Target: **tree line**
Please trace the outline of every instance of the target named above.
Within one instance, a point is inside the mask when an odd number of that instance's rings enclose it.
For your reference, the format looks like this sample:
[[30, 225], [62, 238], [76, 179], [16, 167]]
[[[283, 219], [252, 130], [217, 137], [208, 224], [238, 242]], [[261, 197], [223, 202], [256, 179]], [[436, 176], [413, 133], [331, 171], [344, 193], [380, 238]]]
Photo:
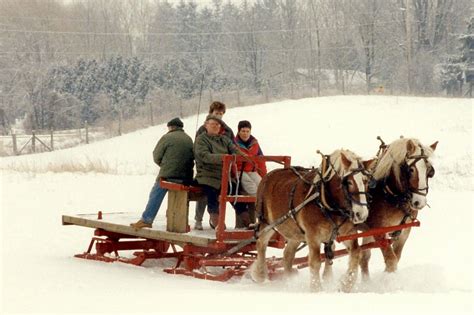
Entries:
[[[472, 0], [275, 0], [233, 1], [215, 0], [201, 4], [197, 1], [129, 0], [116, 1], [112, 0], [0, 0], [0, 123], [5, 130], [18, 118], [29, 114], [31, 129], [78, 128], [86, 121], [90, 124], [101, 123], [108, 120], [127, 119], [144, 113], [147, 104], [158, 102], [157, 93], [168, 93], [181, 100], [196, 98], [206, 91], [232, 91], [242, 89], [258, 94], [270, 92], [284, 97], [289, 88], [306, 87], [314, 96], [331, 94], [370, 93], [381, 86], [386, 94], [441, 95], [451, 86], [447, 83], [453, 75], [447, 67], [458, 48], [459, 37], [466, 33]], [[175, 102], [160, 105], [159, 111], [176, 112]]]

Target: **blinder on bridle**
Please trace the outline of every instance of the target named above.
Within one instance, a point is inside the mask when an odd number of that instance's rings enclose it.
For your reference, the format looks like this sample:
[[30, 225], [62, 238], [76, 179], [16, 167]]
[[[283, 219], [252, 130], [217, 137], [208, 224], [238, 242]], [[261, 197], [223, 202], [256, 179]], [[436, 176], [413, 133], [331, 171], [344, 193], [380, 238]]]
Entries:
[[[410, 172], [410, 168], [414, 165], [420, 160], [424, 160], [426, 167], [427, 165], [427, 170], [426, 175], [427, 179], [430, 178], [434, 177], [435, 173], [435, 169], [434, 168], [428, 160], [428, 156], [424, 154], [424, 149], [420, 146], [421, 151], [420, 155], [411, 156], [406, 158], [406, 162], [402, 168], [402, 169], [405, 173], [405, 176], [409, 179], [411, 175]], [[429, 187], [428, 183], [428, 179], [426, 182], [427, 185], [426, 188], [413, 188], [408, 185], [409, 191], [412, 193], [418, 194], [424, 196], [428, 194]], [[408, 160], [414, 160], [409, 163], [408, 164]]]
[[433, 166], [431, 165], [430, 164], [429, 170], [427, 172], [427, 177], [429, 178], [433, 178], [435, 174], [435, 170]]

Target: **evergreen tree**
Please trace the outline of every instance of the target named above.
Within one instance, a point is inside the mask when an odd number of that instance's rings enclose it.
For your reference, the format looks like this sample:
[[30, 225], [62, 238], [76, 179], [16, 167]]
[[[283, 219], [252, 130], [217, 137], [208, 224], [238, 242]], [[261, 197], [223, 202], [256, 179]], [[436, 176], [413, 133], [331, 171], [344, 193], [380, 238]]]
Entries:
[[462, 92], [462, 88], [464, 81], [470, 84], [469, 89], [469, 93], [472, 97], [472, 84], [474, 81], [474, 16], [468, 25], [466, 33], [458, 36], [461, 45], [458, 46], [459, 54], [446, 56], [446, 61], [441, 66], [441, 87], [446, 90], [447, 95], [460, 95]]

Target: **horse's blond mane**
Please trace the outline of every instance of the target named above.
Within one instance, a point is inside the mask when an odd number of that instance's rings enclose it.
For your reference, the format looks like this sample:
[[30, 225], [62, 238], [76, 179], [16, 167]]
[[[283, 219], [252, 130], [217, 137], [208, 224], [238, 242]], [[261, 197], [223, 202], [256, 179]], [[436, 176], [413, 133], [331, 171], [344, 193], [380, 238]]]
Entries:
[[423, 154], [429, 157], [434, 153], [431, 147], [422, 145], [418, 139], [410, 138], [402, 138], [392, 142], [387, 148], [378, 162], [375, 170], [373, 174], [375, 180], [379, 180], [389, 176], [391, 169], [393, 169], [396, 180], [400, 185], [400, 167], [402, 163], [404, 163], [406, 157], [408, 153], [407, 146], [408, 142], [412, 141], [415, 146], [416, 150], [413, 155], [421, 155], [420, 145], [423, 149]]
[[352, 163], [350, 167], [350, 170], [359, 168], [359, 163], [357, 162], [361, 162], [361, 157], [360, 157], [353, 152], [349, 150], [345, 149], [339, 149], [334, 151], [334, 152], [330, 154], [330, 160], [335, 169], [339, 176], [343, 176], [345, 171], [341, 159], [341, 153], [343, 153]]

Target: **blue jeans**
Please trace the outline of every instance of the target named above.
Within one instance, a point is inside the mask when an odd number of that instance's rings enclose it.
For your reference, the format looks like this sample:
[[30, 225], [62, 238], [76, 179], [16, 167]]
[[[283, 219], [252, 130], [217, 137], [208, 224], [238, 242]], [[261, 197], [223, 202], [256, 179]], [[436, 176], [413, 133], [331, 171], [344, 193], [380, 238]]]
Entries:
[[207, 197], [207, 201], [208, 213], [219, 213], [219, 200], [220, 190], [216, 189], [213, 187], [206, 185], [201, 185], [204, 193]]
[[146, 223], [152, 224], [157, 214], [163, 200], [168, 190], [160, 187], [158, 180], [154, 185], [149, 195], [149, 199], [146, 207], [145, 210], [142, 215], [142, 220]]

